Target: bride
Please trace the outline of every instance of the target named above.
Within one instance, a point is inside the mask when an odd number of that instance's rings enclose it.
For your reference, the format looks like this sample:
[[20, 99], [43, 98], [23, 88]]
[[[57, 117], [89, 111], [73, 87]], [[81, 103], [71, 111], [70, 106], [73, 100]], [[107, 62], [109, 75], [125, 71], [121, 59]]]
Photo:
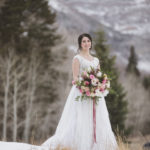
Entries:
[[[66, 148], [70, 150], [117, 150], [118, 146], [113, 132], [112, 131], [108, 113], [104, 97], [101, 97], [98, 103], [95, 107], [96, 121], [94, 127], [93, 116], [93, 105], [92, 101], [88, 100], [80, 101], [75, 101], [76, 97], [81, 95], [80, 91], [73, 85], [68, 96], [63, 112], [57, 127], [54, 135], [48, 139], [40, 146], [36, 146], [27, 144], [10, 142], [0, 142], [0, 150], [30, 150], [29, 148], [36, 150], [62, 150]], [[100, 68], [99, 59], [90, 55], [90, 51], [92, 47], [92, 37], [88, 34], [84, 33], [79, 36], [78, 39], [79, 50], [79, 54], [75, 55], [72, 61], [72, 66], [73, 80], [76, 81], [83, 71], [91, 66], [96, 69]]]

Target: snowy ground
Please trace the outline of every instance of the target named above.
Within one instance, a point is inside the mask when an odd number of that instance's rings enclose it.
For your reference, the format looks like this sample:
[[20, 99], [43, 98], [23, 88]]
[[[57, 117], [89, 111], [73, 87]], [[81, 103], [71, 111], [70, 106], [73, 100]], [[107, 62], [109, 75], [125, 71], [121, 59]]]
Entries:
[[0, 150], [49, 150], [49, 148], [47, 147], [37, 146], [23, 143], [9, 142], [0, 142]]

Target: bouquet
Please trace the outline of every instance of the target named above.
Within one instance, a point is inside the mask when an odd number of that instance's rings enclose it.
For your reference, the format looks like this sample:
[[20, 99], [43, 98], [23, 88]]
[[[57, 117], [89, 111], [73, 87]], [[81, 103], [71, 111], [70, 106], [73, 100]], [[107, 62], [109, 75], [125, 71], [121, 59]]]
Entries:
[[92, 67], [91, 67], [81, 73], [81, 76], [79, 77], [77, 81], [72, 81], [72, 84], [77, 86], [76, 87], [80, 90], [80, 91], [82, 94], [81, 96], [77, 96], [76, 98], [77, 102], [81, 97], [81, 100], [88, 99], [88, 98], [93, 99], [95, 99], [96, 102], [102, 97], [107, 95], [109, 93], [110, 85], [110, 80], [107, 76], [107, 75], [101, 72], [100, 69], [95, 69]]

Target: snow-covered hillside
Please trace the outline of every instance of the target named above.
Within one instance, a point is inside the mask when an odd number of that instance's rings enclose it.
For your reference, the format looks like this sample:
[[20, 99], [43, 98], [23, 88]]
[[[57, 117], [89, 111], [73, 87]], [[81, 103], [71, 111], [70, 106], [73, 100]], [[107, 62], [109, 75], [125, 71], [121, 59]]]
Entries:
[[14, 142], [4, 142], [0, 141], [0, 150], [49, 150], [49, 147], [40, 146], [32, 145], [24, 143]]
[[[141, 71], [150, 72], [150, 42], [149, 43], [150, 37], [150, 0], [124, 0], [126, 1], [118, 0], [62, 0], [50, 0], [49, 4], [57, 13], [57, 21], [62, 29], [66, 29], [68, 34], [68, 38], [71, 38], [69, 33], [76, 33], [77, 35], [83, 32], [87, 32], [91, 33], [97, 30], [101, 25], [106, 32], [108, 38], [108, 42], [111, 46], [111, 52], [119, 57], [118, 61], [124, 60], [121, 62], [127, 64], [127, 59], [129, 56], [129, 49], [131, 45], [134, 45], [137, 54], [139, 59], [139, 63], [138, 66]], [[70, 43], [71, 46], [75, 43]]]

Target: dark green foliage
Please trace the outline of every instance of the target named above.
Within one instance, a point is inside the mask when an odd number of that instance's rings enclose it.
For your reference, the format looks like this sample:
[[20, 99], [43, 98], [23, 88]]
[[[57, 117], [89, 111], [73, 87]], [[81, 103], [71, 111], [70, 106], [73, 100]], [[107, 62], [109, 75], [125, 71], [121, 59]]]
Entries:
[[116, 68], [115, 67], [115, 58], [114, 56], [110, 57], [109, 52], [109, 48], [107, 44], [106, 43], [105, 35], [103, 31], [100, 31], [96, 33], [95, 43], [95, 47], [94, 48], [96, 53], [96, 57], [98, 57], [100, 62], [100, 66], [102, 71], [107, 74], [110, 79], [111, 77], [111, 88], [110, 92], [106, 98], [106, 101], [109, 113], [112, 126], [112, 127], [115, 132], [118, 128], [121, 133], [127, 134], [127, 130], [125, 128], [125, 121], [127, 113], [127, 102], [125, 99], [126, 94], [122, 86], [118, 81], [118, 75], [119, 75]]
[[126, 71], [129, 73], [133, 73], [137, 76], [140, 76], [140, 73], [137, 67], [138, 60], [136, 55], [134, 46], [131, 46], [130, 51], [130, 56], [128, 60], [129, 62], [128, 63], [128, 67], [127, 65]]
[[144, 84], [145, 89], [149, 89], [150, 87], [150, 76], [148, 77], [144, 77], [143, 82], [143, 86]]
[[[25, 83], [23, 89], [19, 89], [19, 92], [28, 90], [28, 86], [32, 88], [32, 76], [35, 66], [37, 66], [36, 73], [37, 77], [36, 78], [36, 88], [34, 93], [35, 99], [33, 103], [33, 107], [44, 107], [45, 108], [38, 112], [40, 115], [39, 122], [42, 117], [43, 121], [48, 109], [50, 104], [51, 103], [55, 102], [58, 97], [56, 86], [57, 81], [55, 80], [59, 75], [58, 71], [51, 67], [54, 63], [53, 59], [53, 55], [51, 51], [52, 47], [56, 45], [56, 42], [60, 40], [61, 36], [55, 33], [57, 29], [54, 24], [55, 22], [56, 14], [52, 12], [49, 5], [47, 0], [35, 0], [37, 1], [29, 0], [5, 0], [4, 5], [0, 9], [0, 55], [4, 58], [9, 58], [9, 54], [13, 49], [13, 53], [16, 58], [19, 58], [18, 61], [12, 69], [11, 67], [11, 73], [22, 64], [22, 60], [26, 60], [26, 63], [24, 67], [26, 71], [20, 80], [20, 82], [24, 81]], [[25, 105], [18, 108], [18, 120], [25, 120], [25, 114], [27, 110], [26, 105], [25, 107], [26, 102], [21, 102]], [[22, 125], [18, 130], [18, 140], [22, 139], [23, 135], [24, 125]], [[38, 124], [31, 122], [31, 129], [36, 128]], [[44, 136], [39, 130], [37, 135], [36, 133], [35, 138]], [[3, 99], [0, 99], [0, 106], [3, 105]], [[13, 91], [13, 86], [10, 86], [9, 92]], [[10, 126], [7, 131], [12, 130]], [[10, 141], [12, 137], [8, 135]], [[10, 121], [10, 122], [14, 119], [12, 117]], [[35, 113], [35, 108], [32, 111]], [[1, 106], [0, 108], [3, 112], [2, 108]], [[30, 134], [31, 137], [31, 131]]]
[[39, 0], [35, 1], [29, 0], [30, 1], [22, 0], [16, 0], [10, 1], [12, 0], [5, 0], [5, 5], [1, 8], [0, 17], [1, 18], [0, 25], [0, 45], [2, 46], [6, 46], [6, 44], [13, 45], [16, 49], [17, 52], [22, 53], [31, 52], [31, 48], [32, 50], [34, 45], [39, 47], [35, 50], [37, 51], [41, 51], [41, 53], [46, 53], [47, 50], [48, 52], [48, 47], [50, 47], [54, 46], [55, 42], [61, 36], [59, 36], [55, 34], [56, 28], [54, 28], [53, 23], [54, 25], [55, 21], [56, 14], [51, 12], [49, 8], [48, 3], [46, 0]]

